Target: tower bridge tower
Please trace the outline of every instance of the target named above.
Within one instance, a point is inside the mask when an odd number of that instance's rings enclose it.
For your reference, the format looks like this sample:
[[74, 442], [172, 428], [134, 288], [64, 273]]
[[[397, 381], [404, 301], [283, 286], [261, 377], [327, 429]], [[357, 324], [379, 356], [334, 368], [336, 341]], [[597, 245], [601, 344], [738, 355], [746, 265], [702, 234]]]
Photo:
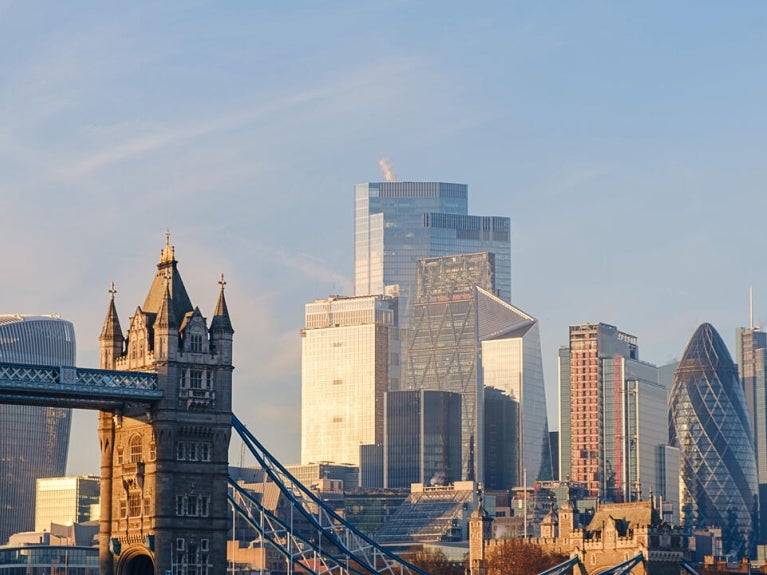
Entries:
[[156, 373], [163, 398], [152, 406], [129, 404], [121, 413], [101, 412], [99, 424], [101, 464], [100, 573], [151, 575], [189, 573], [210, 574], [226, 572], [228, 450], [231, 432], [232, 349], [233, 331], [224, 295], [225, 283], [221, 275], [218, 300], [210, 324], [190, 299], [177, 268], [174, 249], [167, 236], [152, 284], [143, 305], [137, 307], [124, 336], [117, 314], [114, 288], [110, 289], [110, 300], [100, 340], [100, 368]]

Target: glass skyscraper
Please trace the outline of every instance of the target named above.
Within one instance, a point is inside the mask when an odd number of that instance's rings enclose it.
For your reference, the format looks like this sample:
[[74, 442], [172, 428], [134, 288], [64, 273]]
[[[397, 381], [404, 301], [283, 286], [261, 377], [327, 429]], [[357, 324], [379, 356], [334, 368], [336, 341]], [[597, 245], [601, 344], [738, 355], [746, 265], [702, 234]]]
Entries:
[[[0, 542], [6, 542], [12, 533], [33, 530], [35, 515], [35, 483], [37, 478], [65, 475], [71, 420], [71, 410], [62, 408], [9, 405], [0, 404]], [[75, 333], [72, 323], [54, 316], [0, 315], [0, 362], [60, 366], [74, 366], [76, 355]]]
[[736, 334], [736, 357], [741, 381], [750, 418], [756, 458], [759, 505], [758, 545], [767, 545], [767, 333], [753, 326], [746, 328], [738, 328]]
[[669, 444], [680, 448], [680, 476], [683, 505], [683, 522], [696, 527], [718, 526], [722, 528], [725, 553], [745, 551], [739, 547], [751, 537], [757, 478], [750, 422], [743, 390], [738, 379], [738, 370], [719, 334], [709, 323], [703, 323], [694, 333], [677, 368], [669, 400]]
[[98, 476], [71, 476], [67, 477], [38, 478], [36, 484], [35, 525], [35, 532], [41, 532], [51, 529], [51, 523], [63, 525], [70, 525], [99, 519], [100, 485], [100, 480]]
[[518, 468], [525, 467], [532, 479], [551, 479], [551, 464], [540, 346], [537, 321], [494, 295], [494, 254], [486, 252], [420, 259], [417, 263], [417, 279], [411, 338], [407, 352], [407, 363], [403, 376], [407, 389], [433, 389], [460, 393], [462, 397], [462, 479], [484, 482], [484, 451], [485, 445], [484, 390], [486, 386], [498, 388], [519, 403], [518, 446], [510, 446], [506, 458], [519, 454]]
[[360, 465], [360, 447], [364, 445], [382, 445], [384, 427], [384, 395], [389, 388], [390, 378], [397, 378], [399, 367], [397, 359], [391, 357], [390, 349], [400, 349], [396, 324], [396, 298], [381, 296], [349, 297], [336, 296], [306, 304], [305, 327], [302, 332], [301, 423], [301, 464], [327, 462]]
[[447, 485], [461, 480], [461, 394], [431, 390], [390, 392], [386, 394], [386, 406], [384, 456], [385, 488], [409, 488], [412, 483], [421, 483], [427, 485]]
[[385, 286], [399, 285], [400, 327], [408, 327], [411, 319], [416, 277], [416, 262], [419, 258], [463, 253], [492, 252], [496, 260], [496, 295], [509, 303], [511, 295], [510, 219], [506, 217], [468, 215], [468, 187], [464, 184], [433, 182], [380, 182], [357, 184], [355, 198], [355, 295], [383, 294]]

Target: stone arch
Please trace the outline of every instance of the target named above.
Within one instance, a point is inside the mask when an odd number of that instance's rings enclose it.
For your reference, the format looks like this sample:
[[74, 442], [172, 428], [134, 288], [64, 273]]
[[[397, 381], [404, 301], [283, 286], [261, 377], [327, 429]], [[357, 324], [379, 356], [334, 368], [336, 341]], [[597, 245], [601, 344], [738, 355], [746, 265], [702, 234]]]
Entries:
[[122, 552], [115, 569], [115, 575], [154, 575], [155, 569], [154, 555], [145, 546], [134, 546]]

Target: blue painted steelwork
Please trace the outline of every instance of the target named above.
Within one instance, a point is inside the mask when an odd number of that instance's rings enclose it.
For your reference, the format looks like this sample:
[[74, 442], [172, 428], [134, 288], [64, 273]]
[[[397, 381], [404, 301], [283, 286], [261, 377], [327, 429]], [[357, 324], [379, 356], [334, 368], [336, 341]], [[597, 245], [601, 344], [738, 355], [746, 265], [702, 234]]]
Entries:
[[568, 560], [553, 567], [540, 573], [539, 575], [563, 575], [571, 571], [575, 566], [579, 564], [580, 558], [576, 555]]
[[698, 571], [688, 562], [684, 560], [683, 559], [680, 563], [682, 568], [689, 574], [692, 575], [699, 575]]
[[[350, 565], [356, 565], [354, 573], [374, 573], [396, 575], [428, 575], [427, 573], [402, 559], [359, 531], [331, 509], [314, 493], [297, 480], [266, 450], [237, 418], [234, 414], [232, 420], [233, 427], [263, 469], [300, 514], [317, 530], [318, 536], [317, 548], [326, 549], [319, 554], [324, 556], [329, 547], [343, 557], [342, 568], [337, 567], [336, 560], [332, 569], [319, 573], [350, 573]], [[254, 500], [259, 513], [261, 509]], [[288, 556], [294, 554], [288, 551]]]
[[628, 575], [635, 566], [644, 561], [644, 555], [641, 552], [632, 558], [606, 570], [600, 572], [599, 575]]
[[307, 571], [313, 575], [336, 573], [353, 573], [357, 575], [366, 575], [368, 571], [362, 571], [349, 564], [346, 557], [336, 556], [326, 547], [323, 552], [321, 540], [315, 541], [306, 539], [295, 533], [291, 527], [268, 510], [262, 507], [256, 499], [230, 478], [229, 483], [232, 489], [227, 497], [235, 511], [245, 520], [247, 524], [263, 537], [265, 544], [270, 546], [302, 571]]
[[157, 375], [152, 373], [134, 372], [123, 372], [107, 370], [87, 369], [65, 366], [58, 367], [4, 363], [0, 363], [0, 400], [4, 403], [108, 410], [119, 410], [126, 402], [152, 404], [163, 398], [163, 391], [157, 388]]

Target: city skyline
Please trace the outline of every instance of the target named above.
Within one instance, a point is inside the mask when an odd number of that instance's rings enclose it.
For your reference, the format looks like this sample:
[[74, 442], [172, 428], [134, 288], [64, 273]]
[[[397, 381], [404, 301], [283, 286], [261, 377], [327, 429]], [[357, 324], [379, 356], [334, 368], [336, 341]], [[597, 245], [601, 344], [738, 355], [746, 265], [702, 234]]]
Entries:
[[[571, 325], [594, 321], [620, 326], [641, 340], [640, 357], [659, 366], [680, 357], [691, 332], [704, 320], [715, 325], [732, 351], [737, 326], [748, 326], [748, 287], [754, 286], [755, 325], [767, 326], [767, 271], [758, 267], [767, 194], [762, 194], [765, 80], [759, 71], [767, 6], [753, 1], [724, 6], [684, 2], [641, 5], [492, 3], [479, 9], [459, 5], [415, 6], [395, 2], [349, 6], [345, 3], [280, 6], [133, 3], [122, 10], [90, 3], [36, 5], [0, 3], [3, 69], [0, 201], [1, 313], [59, 314], [75, 324], [80, 366], [98, 366], [98, 341], [110, 282], [115, 281], [123, 326], [145, 292], [143, 273], [169, 228], [189, 290], [201, 302], [215, 301], [221, 271], [227, 280], [227, 298], [236, 331], [234, 387], [238, 415], [285, 464], [299, 462], [300, 333], [304, 303], [333, 294], [353, 295], [354, 185], [385, 179], [376, 164], [386, 156], [399, 180], [457, 182], [469, 185], [469, 213], [510, 216], [513, 303], [539, 319], [550, 420], [556, 422], [556, 357]], [[95, 415], [75, 412], [69, 475], [99, 471]]]

